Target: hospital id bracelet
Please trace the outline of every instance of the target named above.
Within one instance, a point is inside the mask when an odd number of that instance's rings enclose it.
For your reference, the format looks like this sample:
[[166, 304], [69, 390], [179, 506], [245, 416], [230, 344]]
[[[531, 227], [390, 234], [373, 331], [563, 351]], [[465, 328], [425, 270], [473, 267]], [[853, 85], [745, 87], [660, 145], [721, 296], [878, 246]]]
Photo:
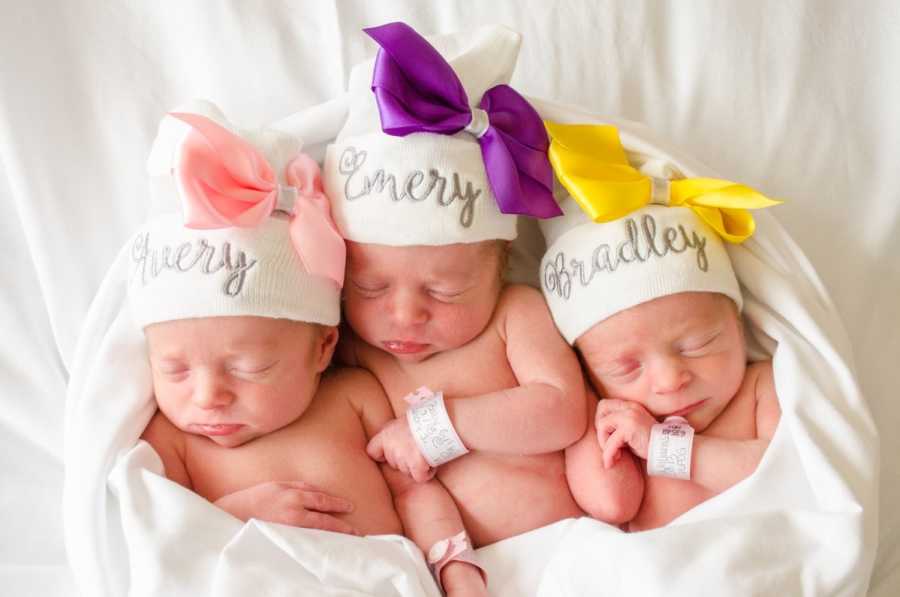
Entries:
[[665, 419], [664, 423], [652, 425], [650, 435], [647, 463], [647, 475], [652, 476], [661, 476], [690, 481], [692, 446], [694, 435], [694, 430], [683, 417], [672, 416]]
[[427, 561], [430, 567], [439, 587], [444, 590], [441, 575], [443, 568], [452, 561], [461, 561], [472, 565], [477, 568], [486, 584], [487, 580], [486, 571], [478, 562], [467, 533], [463, 530], [456, 535], [438, 541], [428, 550]]
[[463, 444], [451, 422], [445, 406], [442, 392], [434, 392], [423, 386], [403, 399], [411, 405], [406, 412], [409, 427], [422, 454], [431, 467], [436, 467], [468, 453], [468, 449]]

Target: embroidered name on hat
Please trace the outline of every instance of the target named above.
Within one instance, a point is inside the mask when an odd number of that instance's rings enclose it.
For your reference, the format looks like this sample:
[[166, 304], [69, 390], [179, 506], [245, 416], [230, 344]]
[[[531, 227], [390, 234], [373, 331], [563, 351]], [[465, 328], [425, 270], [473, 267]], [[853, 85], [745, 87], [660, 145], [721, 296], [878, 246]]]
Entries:
[[131, 256], [135, 266], [134, 276], [140, 278], [142, 285], [146, 285], [149, 279], [157, 278], [164, 270], [186, 273], [196, 270], [205, 275], [213, 275], [223, 269], [228, 273], [222, 285], [222, 292], [227, 296], [234, 297], [240, 294], [245, 282], [247, 272], [256, 265], [257, 259], [249, 259], [245, 252], [238, 249], [233, 252], [231, 242], [223, 242], [219, 248], [202, 239], [182, 243], [174, 247], [166, 244], [158, 248], [150, 248], [150, 233], [140, 233], [132, 246]]
[[458, 172], [452, 172], [452, 177], [442, 176], [438, 170], [431, 169], [426, 172], [420, 169], [410, 171], [398, 189], [397, 176], [380, 168], [369, 174], [359, 174], [367, 158], [367, 152], [348, 145], [342, 153], [338, 165], [338, 172], [345, 177], [344, 195], [349, 202], [368, 196], [382, 193], [387, 190], [393, 202], [408, 200], [414, 202], [425, 201], [433, 197], [439, 206], [448, 207], [458, 200], [463, 204], [459, 216], [459, 222], [464, 228], [468, 228], [473, 224], [475, 200], [482, 194], [482, 189], [475, 189], [471, 181], [466, 181], [464, 187]]
[[704, 272], [708, 271], [708, 261], [705, 249], [708, 238], [694, 230], [688, 231], [680, 224], [659, 229], [653, 216], [646, 214], [640, 218], [640, 224], [633, 218], [627, 218], [624, 223], [626, 230], [626, 238], [613, 249], [609, 244], [600, 244], [594, 248], [590, 261], [587, 265], [583, 260], [573, 259], [567, 264], [564, 254], [560, 252], [545, 265], [542, 283], [547, 293], [555, 293], [567, 301], [571, 296], [574, 280], [583, 287], [587, 287], [600, 272], [614, 273], [622, 264], [627, 265], [646, 262], [652, 259], [663, 258], [670, 253], [679, 254], [690, 249], [696, 251], [696, 261], [698, 269]]

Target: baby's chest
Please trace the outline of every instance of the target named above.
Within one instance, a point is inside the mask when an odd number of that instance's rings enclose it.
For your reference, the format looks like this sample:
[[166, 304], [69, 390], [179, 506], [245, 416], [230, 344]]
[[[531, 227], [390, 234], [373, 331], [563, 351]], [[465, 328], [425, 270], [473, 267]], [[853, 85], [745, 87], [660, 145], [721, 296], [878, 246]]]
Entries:
[[275, 481], [304, 481], [322, 488], [340, 486], [348, 472], [370, 464], [365, 452], [365, 435], [359, 422], [337, 418], [331, 421], [323, 419], [299, 422], [236, 448], [223, 448], [207, 442], [198, 442], [189, 453], [188, 468], [195, 491], [213, 501], [224, 495], [258, 484]]

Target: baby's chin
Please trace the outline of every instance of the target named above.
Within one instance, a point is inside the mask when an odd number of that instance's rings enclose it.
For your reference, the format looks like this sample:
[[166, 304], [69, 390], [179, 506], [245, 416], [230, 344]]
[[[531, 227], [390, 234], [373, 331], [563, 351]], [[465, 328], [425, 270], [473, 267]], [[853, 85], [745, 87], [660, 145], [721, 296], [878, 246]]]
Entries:
[[425, 362], [430, 358], [445, 351], [446, 349], [429, 344], [424, 350], [418, 352], [410, 353], [396, 352], [389, 350], [383, 346], [380, 347], [398, 361], [403, 363], [414, 364]]
[[233, 436], [228, 436], [224, 437], [216, 436], [202, 436], [205, 437], [217, 445], [224, 448], [236, 448], [244, 445], [252, 441], [258, 437], [258, 435], [252, 434], [236, 434]]
[[204, 438], [223, 448], [234, 448], [239, 447], [252, 441], [263, 434], [245, 427], [235, 432], [228, 435], [212, 435], [203, 433], [193, 429], [180, 428], [184, 433], [198, 437]]
[[686, 417], [689, 423], [696, 433], [702, 433], [720, 416], [727, 406], [730, 400], [721, 398], [717, 400], [714, 398], [709, 400], [710, 403], [693, 413], [691, 413]]

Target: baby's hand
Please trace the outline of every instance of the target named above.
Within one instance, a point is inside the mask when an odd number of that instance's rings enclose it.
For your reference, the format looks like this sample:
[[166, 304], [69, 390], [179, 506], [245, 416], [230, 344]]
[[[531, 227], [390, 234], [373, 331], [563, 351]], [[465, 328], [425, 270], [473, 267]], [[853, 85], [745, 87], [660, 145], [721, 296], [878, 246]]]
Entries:
[[609, 469], [616, 463], [620, 456], [620, 450], [627, 445], [636, 456], [646, 460], [647, 456], [651, 427], [658, 422], [640, 403], [615, 399], [604, 399], [599, 401], [596, 413], [595, 422], [598, 440], [603, 453], [604, 468]]
[[388, 423], [368, 443], [367, 452], [372, 459], [379, 462], [387, 462], [389, 466], [412, 477], [415, 482], [424, 482], [433, 478], [435, 473], [423, 456], [412, 434], [405, 417], [401, 417]]
[[311, 528], [356, 535], [361, 535], [350, 524], [328, 513], [345, 513], [353, 511], [353, 504], [346, 499], [329, 495], [304, 482], [266, 482], [223, 496], [213, 503], [243, 521], [252, 518], [299, 527]]

